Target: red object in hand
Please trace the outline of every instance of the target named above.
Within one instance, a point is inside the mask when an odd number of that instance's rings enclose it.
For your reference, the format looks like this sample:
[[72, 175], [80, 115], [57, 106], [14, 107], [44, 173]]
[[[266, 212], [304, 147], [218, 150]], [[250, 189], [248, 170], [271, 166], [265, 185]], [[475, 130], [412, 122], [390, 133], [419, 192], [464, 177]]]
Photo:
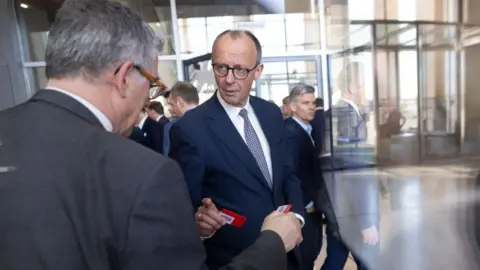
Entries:
[[240, 228], [242, 227], [245, 222], [246, 222], [247, 218], [238, 214], [233, 212], [226, 209], [222, 209], [220, 212], [220, 216], [224, 217], [226, 220], [227, 224], [229, 224], [235, 227]]
[[285, 214], [289, 212], [292, 206], [291, 204], [287, 204], [289, 205], [284, 205], [277, 208], [277, 211]]

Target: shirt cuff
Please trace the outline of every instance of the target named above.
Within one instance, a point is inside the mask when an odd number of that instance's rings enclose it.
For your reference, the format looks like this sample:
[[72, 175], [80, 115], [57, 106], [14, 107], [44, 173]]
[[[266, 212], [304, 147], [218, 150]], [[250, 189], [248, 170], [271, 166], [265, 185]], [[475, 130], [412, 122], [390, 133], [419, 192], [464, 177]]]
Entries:
[[303, 217], [303, 216], [300, 215], [296, 213], [294, 213], [296, 217], [300, 220], [301, 224], [301, 227], [302, 229], [305, 224], [305, 221]]
[[313, 207], [314, 205], [313, 201], [310, 201], [307, 205], [306, 207], [305, 205], [305, 209], [309, 209]]
[[206, 237], [201, 237], [203, 236], [200, 237], [202, 241], [208, 239], [212, 237], [215, 233], [212, 233], [212, 234]]

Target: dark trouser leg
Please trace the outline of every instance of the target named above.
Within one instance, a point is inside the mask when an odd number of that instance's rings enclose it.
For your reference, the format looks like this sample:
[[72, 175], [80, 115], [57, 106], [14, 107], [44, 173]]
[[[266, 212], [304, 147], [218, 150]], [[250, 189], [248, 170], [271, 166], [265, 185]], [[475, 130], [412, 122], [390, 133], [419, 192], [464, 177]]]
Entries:
[[322, 215], [319, 213], [309, 213], [305, 215], [305, 224], [302, 230], [303, 241], [300, 245], [300, 249], [302, 258], [302, 269], [307, 270], [312, 270], [316, 259], [321, 250], [323, 234], [322, 231]]
[[343, 270], [345, 264], [348, 258], [349, 252], [350, 252], [347, 246], [340, 240], [336, 238], [331, 234], [327, 227], [327, 256], [323, 265], [321, 268], [323, 270]]

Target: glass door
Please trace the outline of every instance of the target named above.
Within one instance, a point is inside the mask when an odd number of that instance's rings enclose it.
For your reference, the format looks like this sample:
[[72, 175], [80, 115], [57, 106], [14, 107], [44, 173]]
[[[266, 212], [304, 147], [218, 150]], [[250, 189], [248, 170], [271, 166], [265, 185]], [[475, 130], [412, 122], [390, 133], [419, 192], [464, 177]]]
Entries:
[[273, 102], [279, 106], [281, 106], [284, 98], [289, 95], [289, 92], [294, 85], [300, 83], [308, 84], [314, 86], [319, 97], [324, 97], [321, 85], [321, 67], [320, 56], [311, 55], [312, 56], [268, 57], [262, 59], [264, 65], [264, 69], [261, 78], [256, 83], [256, 96], [260, 97], [266, 100]]

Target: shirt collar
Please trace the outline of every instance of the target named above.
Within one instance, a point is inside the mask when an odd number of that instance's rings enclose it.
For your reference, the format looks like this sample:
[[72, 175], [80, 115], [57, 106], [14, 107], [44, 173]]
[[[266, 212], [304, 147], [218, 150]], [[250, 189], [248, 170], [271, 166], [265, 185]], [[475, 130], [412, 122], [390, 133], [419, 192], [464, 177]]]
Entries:
[[60, 88], [52, 87], [49, 86], [44, 89], [55, 91], [57, 91], [69, 96], [74, 99], [76, 100], [83, 105], [99, 120], [102, 125], [107, 131], [111, 132], [113, 131], [113, 127], [111, 122], [106, 116], [103, 112], [102, 112], [92, 104], [86, 100], [79, 96]]
[[309, 134], [311, 134], [312, 128], [310, 124], [306, 124], [297, 119], [296, 117], [292, 116], [292, 120], [293, 119]]
[[253, 107], [251, 107], [251, 105], [249, 101], [249, 96], [248, 98], [246, 106], [242, 107], [239, 107], [233, 106], [225, 102], [221, 96], [218, 90], [217, 91], [217, 97], [220, 103], [230, 118], [239, 116], [239, 114], [242, 109], [246, 109], [248, 113], [252, 113], [253, 111]]

